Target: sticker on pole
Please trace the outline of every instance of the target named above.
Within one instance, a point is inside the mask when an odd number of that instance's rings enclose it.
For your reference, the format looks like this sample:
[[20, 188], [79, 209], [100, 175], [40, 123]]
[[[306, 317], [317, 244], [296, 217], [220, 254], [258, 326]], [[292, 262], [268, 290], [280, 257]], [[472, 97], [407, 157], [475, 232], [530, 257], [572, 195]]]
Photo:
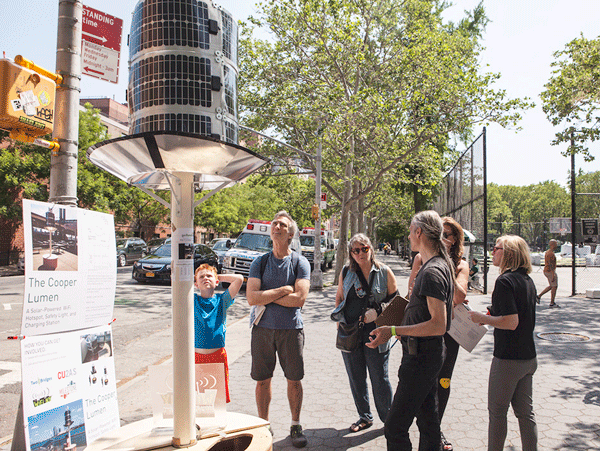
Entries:
[[123, 20], [84, 5], [83, 10], [82, 37], [82, 74], [88, 75], [97, 78], [114, 83], [118, 82], [121, 43]]

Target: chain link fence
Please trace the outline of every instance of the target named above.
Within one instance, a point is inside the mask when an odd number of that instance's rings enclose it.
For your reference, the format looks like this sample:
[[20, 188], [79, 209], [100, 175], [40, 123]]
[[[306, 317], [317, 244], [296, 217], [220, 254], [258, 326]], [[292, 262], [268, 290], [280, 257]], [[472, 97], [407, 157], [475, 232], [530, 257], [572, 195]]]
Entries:
[[434, 203], [433, 208], [442, 216], [450, 216], [460, 223], [465, 231], [466, 241], [469, 245], [465, 247], [465, 257], [470, 264], [471, 258], [477, 258], [483, 279], [483, 292], [487, 294], [487, 270], [491, 261], [486, 253], [487, 227], [486, 148], [486, 128], [461, 155], [454, 166], [445, 177], [441, 184], [440, 193]]
[[[498, 236], [509, 234], [521, 236], [529, 245], [531, 252], [534, 271], [543, 271], [544, 263], [544, 255], [552, 238], [558, 241], [558, 247], [556, 251], [559, 284], [571, 293], [580, 294], [585, 294], [588, 289], [600, 288], [600, 246], [596, 245], [598, 237], [594, 240], [587, 240], [581, 235], [582, 229], [580, 220], [576, 223], [575, 234], [576, 247], [575, 252], [575, 271], [573, 271], [570, 218], [549, 218], [539, 222], [517, 223], [508, 223], [489, 222], [488, 234], [489, 242], [493, 244]], [[553, 223], [560, 219], [569, 221], [568, 228], [561, 228], [553, 227]]]

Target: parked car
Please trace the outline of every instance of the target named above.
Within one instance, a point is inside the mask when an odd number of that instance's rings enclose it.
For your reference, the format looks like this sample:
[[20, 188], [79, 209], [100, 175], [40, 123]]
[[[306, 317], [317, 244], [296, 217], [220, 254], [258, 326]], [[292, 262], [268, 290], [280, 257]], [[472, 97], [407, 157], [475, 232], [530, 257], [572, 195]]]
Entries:
[[[167, 283], [171, 283], [171, 243], [167, 243], [157, 249], [154, 253], [143, 258], [138, 261], [133, 265], [132, 278], [139, 282], [147, 282], [154, 281]], [[218, 257], [216, 253], [207, 246], [202, 244], [195, 244], [193, 256], [194, 264], [194, 270], [204, 262], [218, 268]]]
[[228, 250], [232, 247], [235, 242], [235, 239], [225, 238], [220, 238], [218, 239], [213, 239], [209, 245], [210, 248], [218, 255], [219, 259], [219, 272], [223, 265], [224, 258]]
[[116, 238], [117, 258], [117, 265], [121, 267], [140, 259], [147, 253], [147, 246], [144, 240], [140, 238], [131, 237], [133, 238]]
[[153, 238], [147, 242], [147, 253], [148, 255], [154, 253], [154, 251], [167, 242], [167, 240], [171, 240], [168, 238]]

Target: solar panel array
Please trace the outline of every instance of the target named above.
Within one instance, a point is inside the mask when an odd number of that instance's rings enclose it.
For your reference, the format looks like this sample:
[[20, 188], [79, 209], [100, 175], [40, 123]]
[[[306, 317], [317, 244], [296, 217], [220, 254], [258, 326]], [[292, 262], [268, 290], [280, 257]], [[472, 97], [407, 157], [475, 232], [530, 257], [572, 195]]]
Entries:
[[128, 93], [128, 101], [130, 112], [130, 134], [157, 131], [185, 132], [211, 136], [228, 142], [237, 143], [238, 134], [237, 83], [238, 72], [237, 63], [238, 25], [229, 13], [211, 3], [198, 0], [142, 0], [136, 5], [133, 15], [130, 38], [130, 73]]

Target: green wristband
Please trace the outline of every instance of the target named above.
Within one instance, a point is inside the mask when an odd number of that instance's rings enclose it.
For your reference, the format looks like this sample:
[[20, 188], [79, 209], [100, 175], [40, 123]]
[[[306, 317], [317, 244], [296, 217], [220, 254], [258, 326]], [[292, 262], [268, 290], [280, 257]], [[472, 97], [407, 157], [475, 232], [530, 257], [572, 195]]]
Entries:
[[392, 336], [396, 336], [395, 326], [391, 326], [391, 330]]

